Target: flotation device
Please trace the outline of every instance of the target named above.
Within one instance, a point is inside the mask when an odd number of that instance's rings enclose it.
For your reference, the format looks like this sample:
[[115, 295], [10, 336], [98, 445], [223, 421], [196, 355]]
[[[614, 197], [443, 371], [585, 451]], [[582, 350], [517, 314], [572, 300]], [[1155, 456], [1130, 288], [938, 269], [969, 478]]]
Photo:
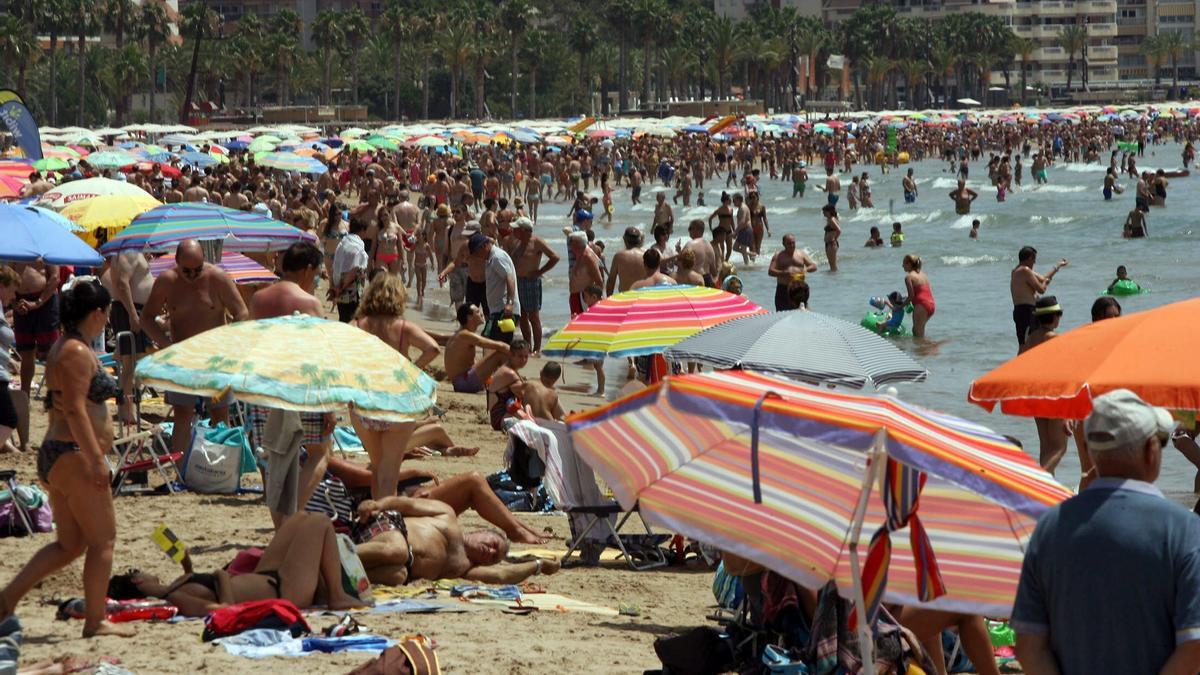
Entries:
[[910, 160], [910, 154], [905, 151], [900, 151], [897, 156], [897, 162], [900, 164], [907, 164]]
[[1124, 279], [1116, 282], [1110, 289], [1106, 289], [1102, 294], [1116, 296], [1126, 296], [1142, 294], [1146, 291], [1139, 286], [1136, 282], [1130, 279]]
[[888, 322], [891, 314], [887, 312], [868, 312], [860, 322], [861, 326], [875, 333], [885, 337], [905, 336], [909, 335], [909, 331], [902, 325], [895, 328], [890, 328]]

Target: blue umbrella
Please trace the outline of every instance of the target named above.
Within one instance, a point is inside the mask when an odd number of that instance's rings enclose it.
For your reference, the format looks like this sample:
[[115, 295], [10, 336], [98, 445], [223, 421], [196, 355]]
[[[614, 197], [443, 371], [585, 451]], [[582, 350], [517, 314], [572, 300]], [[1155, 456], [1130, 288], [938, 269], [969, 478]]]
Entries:
[[31, 262], [40, 259], [52, 264], [88, 266], [99, 266], [103, 264], [103, 257], [71, 232], [58, 220], [59, 216], [35, 207], [0, 204], [0, 230], [3, 234], [0, 238], [0, 259], [17, 262]]
[[683, 126], [682, 129], [683, 131], [691, 133], [708, 133], [708, 128], [703, 125], [697, 124]]
[[230, 150], [236, 150], [238, 151], [247, 149], [249, 147], [249, 143], [243, 141], [235, 140], [225, 144], [225, 147]]
[[186, 152], [179, 155], [180, 159], [186, 163], [195, 167], [202, 168], [207, 168], [217, 164], [218, 160], [206, 153], [198, 152]]

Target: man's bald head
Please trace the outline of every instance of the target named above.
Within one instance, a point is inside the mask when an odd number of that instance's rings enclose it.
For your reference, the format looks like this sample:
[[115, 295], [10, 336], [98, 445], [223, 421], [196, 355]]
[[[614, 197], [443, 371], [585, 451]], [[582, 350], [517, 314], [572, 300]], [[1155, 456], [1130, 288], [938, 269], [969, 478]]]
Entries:
[[190, 269], [202, 268], [205, 261], [203, 250], [197, 240], [185, 240], [178, 245], [176, 250], [175, 257], [176, 263], [179, 268]]

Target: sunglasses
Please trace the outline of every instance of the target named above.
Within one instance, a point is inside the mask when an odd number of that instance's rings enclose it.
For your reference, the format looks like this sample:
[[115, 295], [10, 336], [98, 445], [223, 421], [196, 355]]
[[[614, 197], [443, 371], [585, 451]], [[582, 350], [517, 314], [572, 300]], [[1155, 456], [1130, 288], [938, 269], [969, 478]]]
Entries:
[[181, 265], [178, 267], [185, 278], [192, 279], [198, 278], [203, 272], [204, 263], [203, 262], [195, 267], [185, 267]]

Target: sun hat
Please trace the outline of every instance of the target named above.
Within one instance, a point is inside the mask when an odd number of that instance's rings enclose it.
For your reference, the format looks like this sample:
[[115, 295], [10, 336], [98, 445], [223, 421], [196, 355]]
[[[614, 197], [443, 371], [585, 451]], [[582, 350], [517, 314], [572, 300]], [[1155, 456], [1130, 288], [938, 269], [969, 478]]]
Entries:
[[1040, 298], [1036, 301], [1034, 313], [1036, 315], [1057, 314], [1061, 315], [1063, 311], [1055, 296], [1051, 295], [1047, 295]]
[[468, 242], [468, 251], [472, 254], [476, 252], [489, 242], [489, 238], [481, 232], [477, 232], [471, 236]]
[[1164, 408], [1152, 406], [1128, 389], [1116, 389], [1094, 399], [1092, 411], [1083, 424], [1089, 450], [1101, 451], [1140, 445], [1157, 433], [1170, 433], [1177, 426], [1169, 412]]

